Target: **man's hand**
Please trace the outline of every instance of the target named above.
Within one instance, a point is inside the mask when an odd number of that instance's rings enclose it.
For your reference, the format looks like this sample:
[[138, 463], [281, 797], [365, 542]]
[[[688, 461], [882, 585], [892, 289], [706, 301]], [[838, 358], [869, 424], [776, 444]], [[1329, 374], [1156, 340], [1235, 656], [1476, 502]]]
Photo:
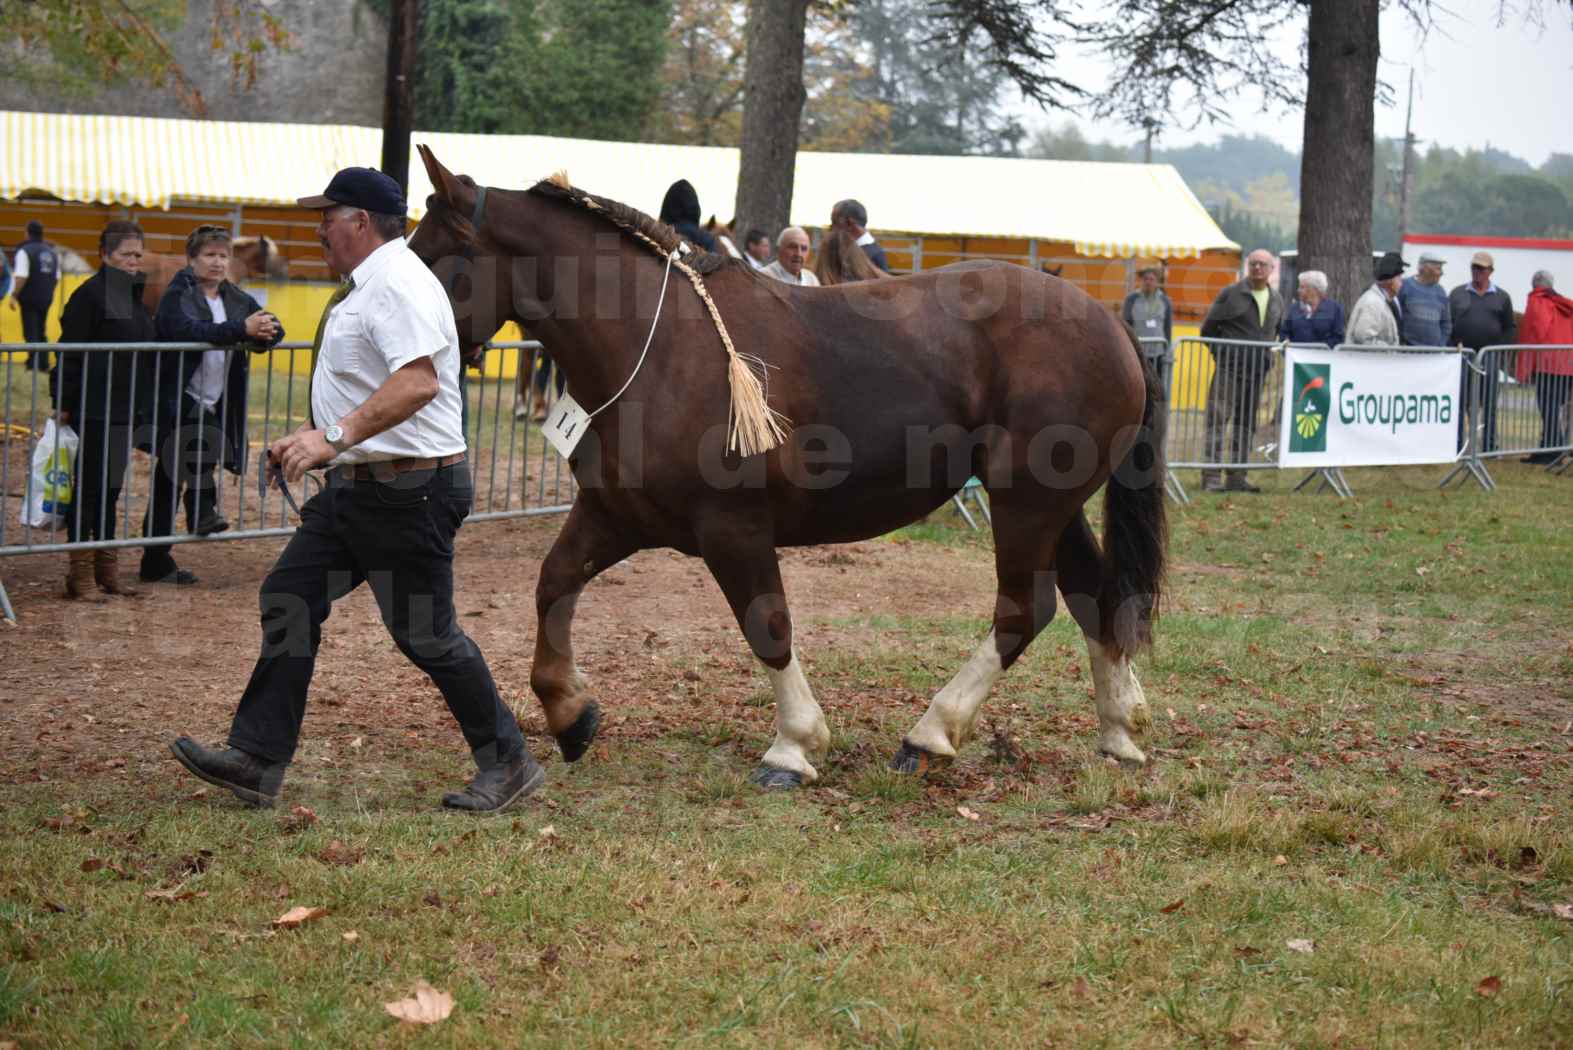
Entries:
[[277, 323], [270, 313], [260, 310], [245, 318], [244, 324], [246, 335], [250, 338], [256, 340], [271, 340], [277, 333]]
[[71, 424], [71, 411], [64, 409], [57, 409], [55, 413], [56, 422], [60, 425], [67, 426]]
[[336, 451], [325, 439], [321, 430], [313, 429], [303, 429], [295, 432], [275, 442], [269, 449], [269, 472], [281, 472], [289, 483], [297, 483], [307, 471], [327, 464], [337, 455]]

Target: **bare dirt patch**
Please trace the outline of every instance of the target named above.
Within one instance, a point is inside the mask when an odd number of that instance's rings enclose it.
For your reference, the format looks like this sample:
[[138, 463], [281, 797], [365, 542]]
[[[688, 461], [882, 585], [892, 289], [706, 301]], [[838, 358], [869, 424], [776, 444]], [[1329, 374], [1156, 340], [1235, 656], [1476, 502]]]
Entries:
[[[280, 539], [183, 545], [175, 553], [202, 581], [189, 589], [142, 584], [142, 595], [93, 605], [63, 600], [64, 554], [9, 558], [0, 566], [21, 622], [14, 628], [0, 623], [0, 781], [13, 783], [105, 776], [141, 778], [167, 766], [166, 742], [182, 732], [203, 740], [222, 740], [260, 644], [255, 590], [283, 543]], [[577, 655], [609, 717], [606, 734], [638, 737], [741, 712], [767, 728], [770, 709], [737, 706], [759, 688], [754, 663], [716, 586], [701, 561], [664, 550], [642, 552], [593, 581], [579, 605], [574, 634]], [[859, 632], [827, 623], [877, 614], [986, 616], [992, 604], [993, 570], [987, 551], [877, 542], [782, 551], [781, 561], [802, 652], [855, 644]], [[393, 648], [367, 588], [337, 603], [325, 627], [303, 736], [308, 754], [314, 739], [365, 754], [412, 745], [459, 751], [463, 745], [435, 688]], [[535, 632], [534, 589], [539, 565], [562, 523], [558, 517], [471, 524], [458, 537], [456, 602], [464, 627], [484, 650], [503, 693], [518, 710], [538, 752], [548, 748], [528, 679]], [[134, 578], [138, 550], [122, 551], [122, 575]], [[695, 708], [700, 677], [706, 698], [726, 710]], [[827, 710], [838, 702], [828, 689]]]

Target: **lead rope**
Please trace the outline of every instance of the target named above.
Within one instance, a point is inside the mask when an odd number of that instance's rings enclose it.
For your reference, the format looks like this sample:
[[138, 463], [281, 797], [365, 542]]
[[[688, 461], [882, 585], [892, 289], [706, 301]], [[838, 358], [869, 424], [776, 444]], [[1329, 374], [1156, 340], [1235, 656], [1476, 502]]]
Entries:
[[670, 273], [674, 262], [681, 253], [689, 250], [687, 243], [681, 243], [667, 255], [667, 263], [664, 271], [661, 289], [651, 326], [644, 347], [633, 371], [623, 386], [598, 408], [588, 413], [589, 418], [595, 417], [616, 402], [634, 381], [643, 365], [652, 342], [661, 315]]

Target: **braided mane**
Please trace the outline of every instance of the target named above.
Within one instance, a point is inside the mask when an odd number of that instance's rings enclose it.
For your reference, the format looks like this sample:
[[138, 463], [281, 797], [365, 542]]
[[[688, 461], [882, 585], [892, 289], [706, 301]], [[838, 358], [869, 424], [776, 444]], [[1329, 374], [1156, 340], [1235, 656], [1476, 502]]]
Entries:
[[626, 204], [586, 192], [570, 184], [565, 172], [558, 173], [535, 184], [528, 192], [553, 199], [566, 200], [581, 208], [599, 215], [622, 231], [664, 257], [680, 244], [688, 243], [691, 251], [680, 258], [698, 274], [710, 274], [735, 261], [725, 254], [705, 251], [690, 243], [669, 226]]

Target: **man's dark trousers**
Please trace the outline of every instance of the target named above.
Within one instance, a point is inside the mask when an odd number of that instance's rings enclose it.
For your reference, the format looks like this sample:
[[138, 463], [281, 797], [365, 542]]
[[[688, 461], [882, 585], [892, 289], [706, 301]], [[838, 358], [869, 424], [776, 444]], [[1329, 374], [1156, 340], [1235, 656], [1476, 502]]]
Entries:
[[523, 752], [523, 738], [513, 714], [501, 698], [480, 649], [457, 625], [453, 606], [452, 541], [473, 500], [467, 463], [396, 475], [389, 481], [345, 480], [341, 471], [329, 471], [329, 485], [303, 506], [300, 525], [262, 585], [260, 596], [263, 648], [232, 723], [229, 745], [273, 762], [289, 761], [297, 745], [323, 622], [329, 617], [331, 603], [366, 580], [373, 589], [383, 620], [401, 651], [437, 684], [482, 769], [511, 760]]
[[[20, 305], [20, 311], [24, 343], [47, 343], [46, 321], [49, 308], [47, 304], [39, 307]], [[49, 350], [31, 351], [25, 361], [26, 367], [47, 372], [49, 365]]]
[[[151, 494], [142, 533], [146, 538], [172, 535], [177, 495], [181, 495], [187, 517], [188, 531], [195, 532], [200, 521], [217, 511], [218, 497], [216, 470], [217, 460], [225, 453], [222, 420], [219, 414], [207, 411], [189, 394], [182, 393], [181, 400], [184, 416], [181, 424], [158, 436], [157, 455], [153, 465]], [[150, 544], [144, 548], [140, 574], [145, 578], [162, 577], [176, 568], [169, 544]]]

